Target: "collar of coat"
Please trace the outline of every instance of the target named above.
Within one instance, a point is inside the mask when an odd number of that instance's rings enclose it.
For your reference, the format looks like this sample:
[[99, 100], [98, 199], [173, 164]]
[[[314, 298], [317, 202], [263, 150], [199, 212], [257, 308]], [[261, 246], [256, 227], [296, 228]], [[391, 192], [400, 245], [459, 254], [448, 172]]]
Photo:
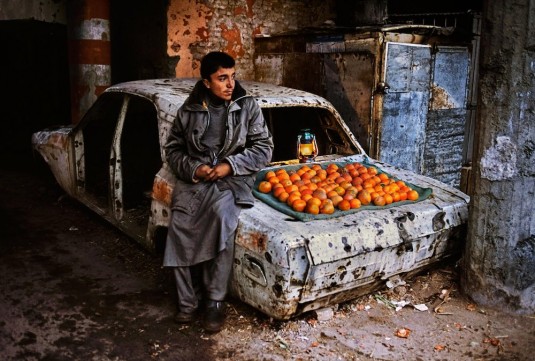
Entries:
[[[204, 84], [202, 80], [199, 80], [195, 85], [192, 91], [189, 96], [184, 103], [184, 108], [192, 110], [207, 110], [207, 100], [209, 96], [209, 91]], [[235, 81], [235, 86], [231, 98], [231, 102], [235, 101], [240, 98], [246, 96], [246, 90], [242, 87], [238, 81]]]

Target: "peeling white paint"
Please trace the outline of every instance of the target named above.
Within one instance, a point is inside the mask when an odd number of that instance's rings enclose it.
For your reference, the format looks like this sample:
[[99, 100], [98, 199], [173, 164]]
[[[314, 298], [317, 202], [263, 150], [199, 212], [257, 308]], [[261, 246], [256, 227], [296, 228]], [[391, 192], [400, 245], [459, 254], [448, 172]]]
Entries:
[[76, 39], [95, 40], [110, 41], [110, 28], [109, 21], [105, 19], [97, 18], [92, 18], [94, 19], [84, 20], [79, 26], [74, 29], [74, 38]]
[[498, 136], [496, 139], [496, 144], [492, 147], [486, 150], [481, 160], [481, 177], [493, 181], [504, 180], [512, 178], [516, 174], [517, 147], [508, 136]]

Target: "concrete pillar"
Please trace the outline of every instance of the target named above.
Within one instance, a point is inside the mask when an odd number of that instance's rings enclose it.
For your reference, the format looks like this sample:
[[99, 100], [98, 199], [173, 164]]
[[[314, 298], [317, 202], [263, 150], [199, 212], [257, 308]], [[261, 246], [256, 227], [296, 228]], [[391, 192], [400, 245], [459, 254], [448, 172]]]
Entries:
[[464, 291], [478, 303], [514, 313], [531, 313], [535, 311], [535, 0], [485, 0], [482, 21], [479, 96], [479, 105], [475, 132], [474, 175], [474, 190], [471, 203], [468, 237], [464, 256], [461, 284]]
[[73, 123], [77, 123], [101, 93], [111, 85], [111, 54], [109, 17], [110, 19], [109, 0], [73, 0], [68, 2], [69, 55], [71, 86], [71, 110]]

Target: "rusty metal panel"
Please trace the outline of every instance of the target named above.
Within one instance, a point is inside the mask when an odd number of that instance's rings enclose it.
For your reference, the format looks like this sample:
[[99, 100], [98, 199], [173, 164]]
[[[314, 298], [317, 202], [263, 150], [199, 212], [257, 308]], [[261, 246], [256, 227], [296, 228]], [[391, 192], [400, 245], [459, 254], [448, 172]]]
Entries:
[[420, 173], [422, 169], [423, 156], [425, 140], [425, 128], [430, 94], [431, 46], [394, 43], [387, 43], [385, 53], [385, 81], [389, 88], [383, 99], [383, 118], [379, 128], [379, 160]]
[[453, 109], [461, 109], [466, 108], [469, 73], [470, 56], [467, 47], [450, 47], [440, 46], [434, 56], [432, 95], [430, 106], [430, 110]]
[[67, 126], [61, 128], [41, 131], [37, 132], [32, 135], [32, 142], [34, 149], [38, 151], [49, 166], [56, 180], [65, 191], [71, 196], [75, 194], [75, 166], [73, 157], [72, 140], [72, 134], [73, 126]]
[[463, 163], [463, 153], [468, 112], [467, 107], [467, 99], [470, 64], [470, 56], [467, 47], [450, 47], [440, 46], [434, 56], [432, 95], [430, 103], [426, 129], [426, 138], [422, 173], [435, 178], [454, 187], [460, 187], [461, 171]]
[[365, 146], [365, 150], [368, 151], [367, 147], [371, 125], [370, 121], [371, 109], [372, 87], [374, 83], [376, 61], [376, 57], [367, 52], [361, 52], [359, 53], [329, 54], [325, 55], [324, 66], [324, 96], [335, 106], [350, 129], [356, 137], [360, 144]]
[[[270, 54], [266, 55], [262, 54], [257, 56], [254, 60], [255, 72], [255, 79], [262, 82], [266, 82], [278, 85], [283, 85], [283, 63], [284, 55], [274, 55]], [[274, 71], [274, 69], [278, 69], [278, 71]]]
[[426, 140], [424, 154], [422, 174], [435, 178], [445, 183], [455, 187], [459, 187], [463, 160], [462, 152], [465, 136], [465, 129], [467, 113], [465, 109], [451, 109], [449, 110], [430, 111], [428, 115], [426, 131]]

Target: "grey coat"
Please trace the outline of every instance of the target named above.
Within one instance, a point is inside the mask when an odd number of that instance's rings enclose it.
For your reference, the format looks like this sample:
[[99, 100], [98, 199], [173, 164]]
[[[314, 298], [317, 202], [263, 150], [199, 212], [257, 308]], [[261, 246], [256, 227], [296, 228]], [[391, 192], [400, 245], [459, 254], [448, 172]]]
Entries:
[[[207, 103], [208, 91], [204, 85], [199, 81], [186, 101], [179, 109], [166, 145], [165, 150], [168, 164], [175, 173], [179, 181], [177, 185], [185, 190], [187, 184], [195, 183], [194, 175], [197, 168], [203, 164], [214, 165], [224, 160], [229, 163], [232, 169], [232, 174], [221, 181], [227, 183], [233, 193], [236, 204], [245, 207], [250, 207], [255, 203], [251, 192], [255, 173], [265, 167], [271, 159], [273, 147], [272, 139], [267, 127], [260, 108], [253, 97], [247, 95], [237, 80], [230, 104], [227, 109], [227, 127], [224, 145], [219, 154], [213, 155], [201, 142], [202, 137], [210, 121]], [[173, 199], [173, 203], [178, 202], [186, 204], [191, 200], [183, 199], [185, 195], [182, 191], [182, 198], [177, 200]]]

